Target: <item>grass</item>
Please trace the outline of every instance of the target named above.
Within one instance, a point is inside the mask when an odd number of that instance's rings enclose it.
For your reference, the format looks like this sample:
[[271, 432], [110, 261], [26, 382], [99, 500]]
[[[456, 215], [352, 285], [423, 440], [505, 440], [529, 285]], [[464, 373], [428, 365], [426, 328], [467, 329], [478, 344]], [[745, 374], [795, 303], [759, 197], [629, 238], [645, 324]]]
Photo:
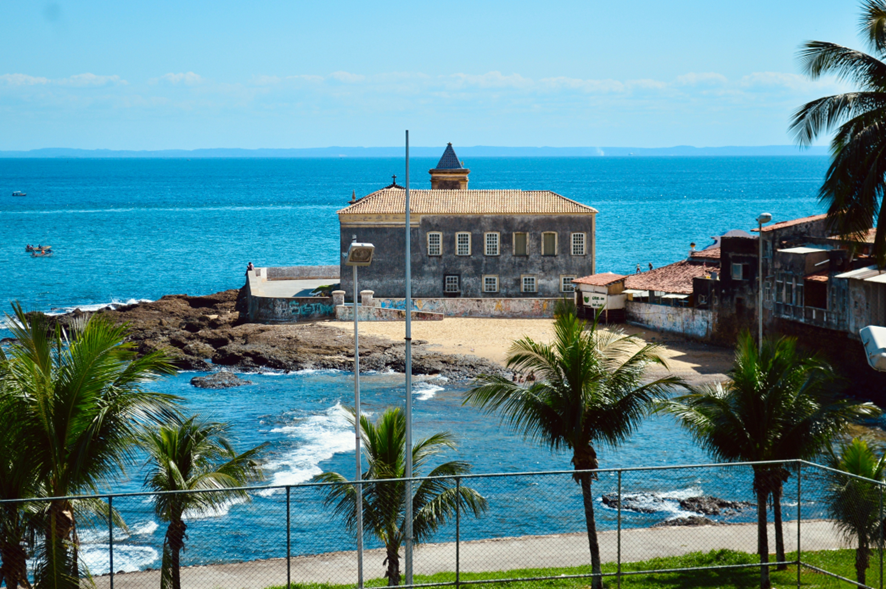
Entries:
[[[622, 572], [651, 571], [647, 574], [622, 576], [621, 587], [625, 589], [703, 589], [752, 588], [759, 587], [759, 567], [739, 569], [697, 570], [674, 573], [656, 573], [657, 570], [756, 564], [757, 555], [729, 550], [717, 550], [706, 553], [698, 552], [678, 557], [659, 558], [623, 565]], [[590, 566], [568, 568], [524, 569], [478, 573], [461, 573], [460, 581], [473, 581], [535, 577], [555, 577], [590, 573]], [[853, 550], [803, 552], [803, 562], [851, 579], [855, 579], [854, 562], [855, 554]], [[476, 587], [486, 589], [586, 589], [590, 587], [590, 578], [565, 578], [539, 581], [477, 583]], [[818, 588], [854, 587], [856, 586], [803, 567], [800, 580], [803, 587]], [[796, 587], [797, 567], [791, 564], [786, 571], [776, 571], [774, 567], [770, 568], [773, 587]], [[455, 573], [441, 573], [434, 575], [415, 575], [415, 584], [455, 582]], [[875, 552], [872, 556], [867, 581], [872, 586], [879, 586], [879, 555]], [[291, 589], [353, 589], [353, 585], [307, 584], [293, 584]], [[365, 582], [366, 587], [386, 587], [386, 579], [380, 578]], [[616, 577], [607, 577], [604, 581], [607, 587], [614, 588], [618, 586]], [[616, 573], [615, 563], [603, 564], [604, 573]], [[796, 560], [796, 553], [788, 553], [787, 560]], [[285, 586], [273, 586], [266, 589], [285, 589]]]

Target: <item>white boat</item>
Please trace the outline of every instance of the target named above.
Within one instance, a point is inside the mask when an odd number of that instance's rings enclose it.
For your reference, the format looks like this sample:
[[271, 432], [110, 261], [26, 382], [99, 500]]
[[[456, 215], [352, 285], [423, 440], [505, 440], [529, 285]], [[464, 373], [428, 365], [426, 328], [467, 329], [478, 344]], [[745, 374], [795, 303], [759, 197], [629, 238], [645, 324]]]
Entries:
[[26, 193], [21, 191], [16, 191], [12, 193], [13, 198], [14, 197], [25, 197], [26, 195]]

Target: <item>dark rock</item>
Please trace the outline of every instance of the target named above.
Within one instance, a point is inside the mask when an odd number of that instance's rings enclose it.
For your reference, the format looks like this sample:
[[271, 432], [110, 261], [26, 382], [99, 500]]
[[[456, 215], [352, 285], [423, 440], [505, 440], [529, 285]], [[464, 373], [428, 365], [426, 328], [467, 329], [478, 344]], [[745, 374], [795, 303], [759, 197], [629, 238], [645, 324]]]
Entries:
[[723, 525], [723, 524], [704, 516], [696, 516], [692, 516], [671, 518], [657, 523], [652, 526], [653, 528], [660, 527], [664, 527], [687, 526], [691, 527], [713, 525]]
[[750, 502], [734, 501], [729, 501], [710, 496], [702, 496], [698, 497], [693, 497], [680, 500], [680, 507], [687, 511], [691, 511], [705, 515], [730, 515], [739, 512], [748, 507], [753, 507], [756, 505]]
[[217, 389], [229, 388], [252, 384], [252, 382], [240, 378], [234, 374], [229, 372], [220, 371], [204, 377], [195, 377], [191, 379], [190, 384], [198, 388]]
[[[621, 495], [621, 508], [638, 513], [651, 514], [661, 510], [656, 508], [656, 504], [661, 504], [662, 500], [655, 494], [647, 493], [632, 495]], [[601, 497], [603, 504], [616, 510], [619, 506], [619, 499], [617, 494], [606, 494]]]

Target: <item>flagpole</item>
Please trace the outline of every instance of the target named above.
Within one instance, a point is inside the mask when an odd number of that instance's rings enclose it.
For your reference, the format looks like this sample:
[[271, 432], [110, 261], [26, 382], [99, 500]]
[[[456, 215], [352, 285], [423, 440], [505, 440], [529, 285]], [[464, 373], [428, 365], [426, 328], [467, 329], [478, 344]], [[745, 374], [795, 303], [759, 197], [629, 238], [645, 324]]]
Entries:
[[413, 466], [412, 455], [412, 376], [411, 321], [412, 300], [411, 293], [411, 246], [410, 201], [409, 151], [409, 130], [405, 131], [406, 146], [405, 217], [405, 371], [406, 395], [405, 468], [405, 528], [405, 579], [406, 585], [413, 585], [413, 520], [412, 487]]

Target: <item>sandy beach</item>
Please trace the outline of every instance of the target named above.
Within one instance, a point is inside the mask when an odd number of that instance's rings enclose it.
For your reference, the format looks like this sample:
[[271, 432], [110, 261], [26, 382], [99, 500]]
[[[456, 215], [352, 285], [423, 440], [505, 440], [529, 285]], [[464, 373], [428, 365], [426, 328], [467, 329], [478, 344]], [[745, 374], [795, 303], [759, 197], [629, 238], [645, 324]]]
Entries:
[[[424, 340], [428, 349], [447, 354], [470, 354], [504, 365], [510, 343], [522, 337], [528, 337], [536, 341], [549, 342], [553, 339], [553, 319], [446, 318], [441, 321], [416, 321], [412, 323], [412, 340]], [[724, 380], [733, 360], [733, 353], [731, 349], [690, 341], [675, 335], [663, 334], [629, 325], [615, 327], [637, 337], [641, 342], [661, 345], [660, 354], [667, 362], [671, 372], [694, 384]], [[404, 339], [404, 322], [362, 322], [359, 327], [361, 335], [371, 335], [395, 341]], [[353, 335], [353, 323], [329, 321], [328, 325]], [[664, 375], [666, 371], [659, 367], [653, 367], [652, 376]]]

